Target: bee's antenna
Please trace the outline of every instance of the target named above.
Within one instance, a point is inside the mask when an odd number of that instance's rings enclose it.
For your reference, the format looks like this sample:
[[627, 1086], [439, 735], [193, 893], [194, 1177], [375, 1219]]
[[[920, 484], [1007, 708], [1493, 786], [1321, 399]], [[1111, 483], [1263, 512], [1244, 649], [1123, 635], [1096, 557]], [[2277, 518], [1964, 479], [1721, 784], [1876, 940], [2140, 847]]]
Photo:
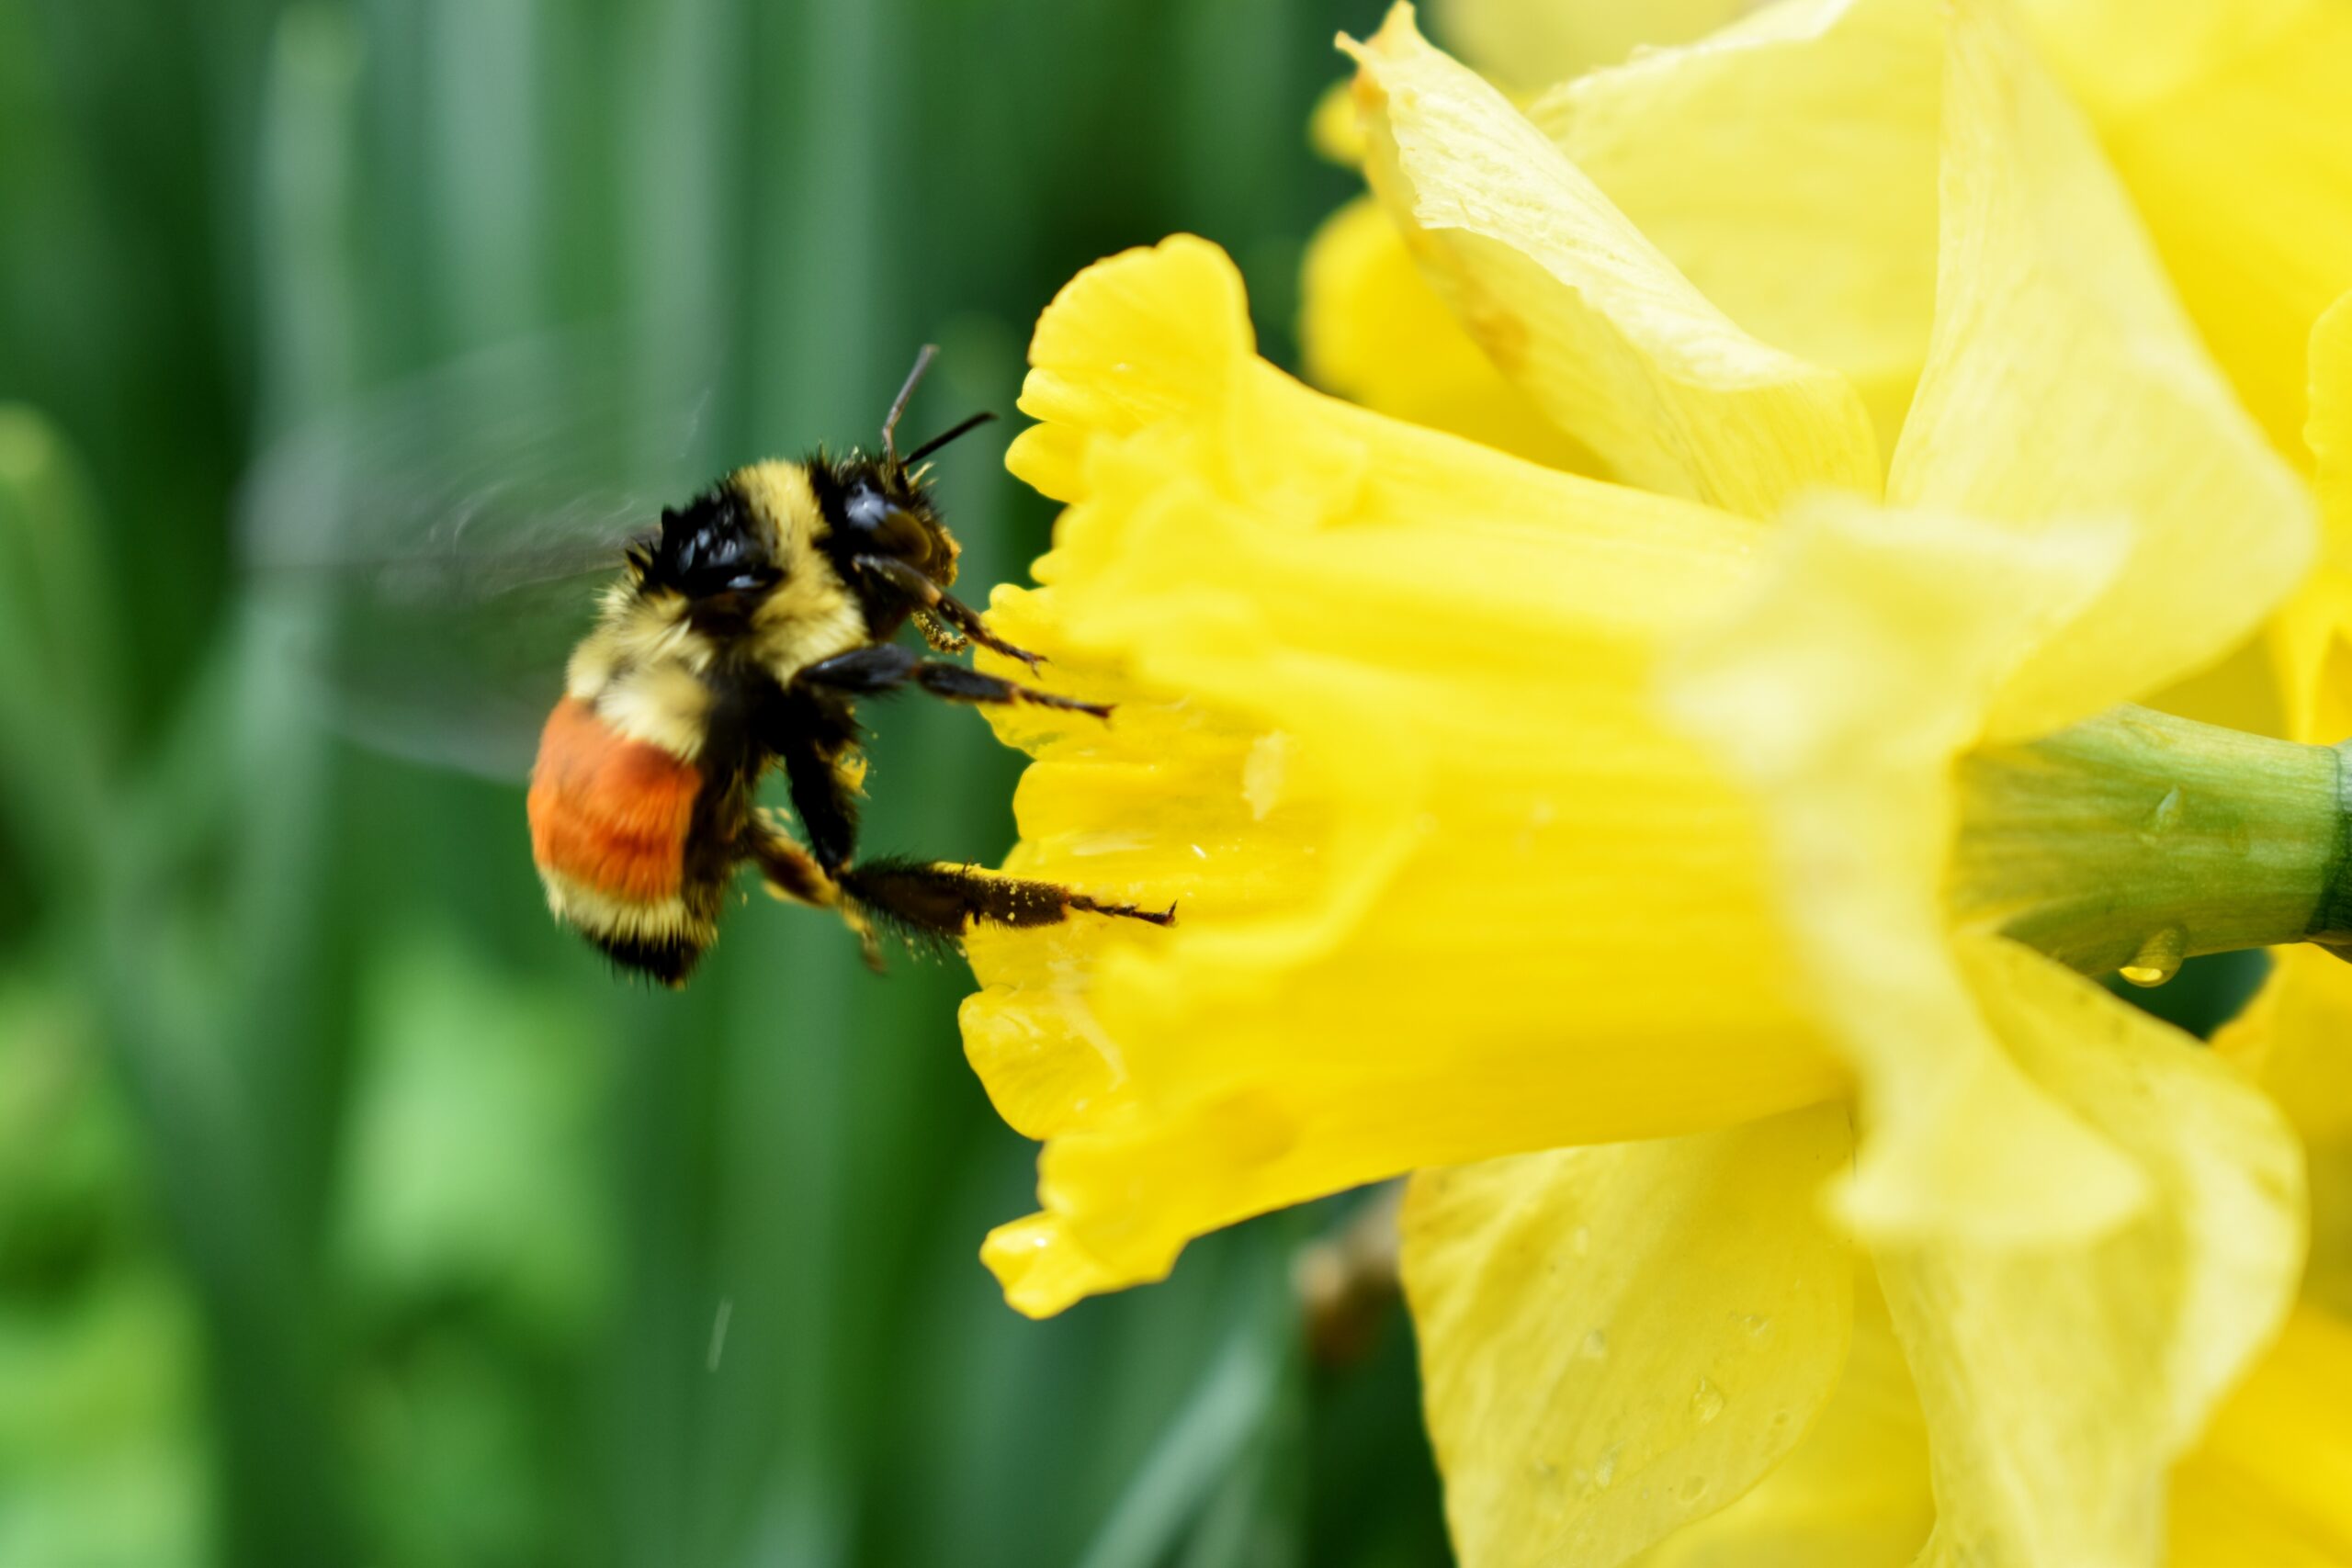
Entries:
[[894, 464], [900, 463], [895, 448], [895, 431], [905, 410], [938, 351], [936, 344], [926, 344], [921, 348], [906, 378], [889, 408], [882, 427], [882, 444], [885, 458]]
[[944, 433], [926, 441], [903, 459], [904, 464], [914, 464], [970, 431], [998, 418], [993, 411], [982, 411], [966, 419]]

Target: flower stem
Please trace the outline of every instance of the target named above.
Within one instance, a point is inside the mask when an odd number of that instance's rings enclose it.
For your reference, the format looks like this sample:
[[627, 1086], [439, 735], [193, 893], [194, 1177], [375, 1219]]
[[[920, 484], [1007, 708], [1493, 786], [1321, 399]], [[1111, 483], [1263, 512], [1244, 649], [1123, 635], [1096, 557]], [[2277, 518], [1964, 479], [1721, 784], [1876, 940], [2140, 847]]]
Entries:
[[1996, 929], [2087, 974], [2119, 971], [2146, 984], [2166, 979], [2185, 956], [2310, 940], [2333, 946], [2352, 942], [2352, 803], [2340, 749], [2280, 741], [2125, 705], [2030, 744], [1980, 749], [1959, 764], [1961, 825], [1946, 901], [1958, 923]]

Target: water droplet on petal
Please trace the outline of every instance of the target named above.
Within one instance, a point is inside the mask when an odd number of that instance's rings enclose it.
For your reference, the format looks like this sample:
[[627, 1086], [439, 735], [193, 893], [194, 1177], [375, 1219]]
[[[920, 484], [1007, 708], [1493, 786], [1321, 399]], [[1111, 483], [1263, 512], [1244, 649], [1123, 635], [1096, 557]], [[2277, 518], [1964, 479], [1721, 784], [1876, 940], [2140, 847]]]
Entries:
[[1686, 1479], [1679, 1489], [1678, 1495], [1680, 1501], [1686, 1504], [1697, 1503], [1705, 1494], [1709, 1484], [1704, 1477], [1694, 1475]]
[[1608, 1351], [1608, 1340], [1605, 1329], [1596, 1328], [1588, 1333], [1581, 1344], [1580, 1353], [1585, 1359], [1598, 1360], [1605, 1358]]
[[1769, 1332], [1771, 1325], [1771, 1318], [1755, 1313], [1741, 1315], [1739, 1322], [1752, 1338], [1762, 1339]]
[[1593, 1483], [1596, 1488], [1604, 1490], [1611, 1486], [1615, 1477], [1616, 1467], [1622, 1449], [1622, 1444], [1611, 1444], [1599, 1457], [1593, 1472]]
[[1723, 1413], [1726, 1401], [1721, 1390], [1709, 1380], [1702, 1376], [1697, 1381], [1692, 1398], [1693, 1413], [1702, 1424], [1711, 1423]]
[[2163, 985], [2177, 975], [2184, 958], [2188, 937], [2185, 928], [2176, 925], [2164, 928], [2147, 937], [2129, 964], [2121, 967], [2119, 973], [2125, 981], [2137, 987], [2151, 987]]

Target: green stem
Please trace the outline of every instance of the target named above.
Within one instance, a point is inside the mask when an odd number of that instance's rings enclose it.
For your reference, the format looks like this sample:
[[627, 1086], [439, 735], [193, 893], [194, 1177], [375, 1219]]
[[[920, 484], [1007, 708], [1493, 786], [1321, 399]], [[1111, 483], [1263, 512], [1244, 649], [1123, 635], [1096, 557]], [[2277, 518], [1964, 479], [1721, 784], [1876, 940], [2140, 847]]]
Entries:
[[2187, 956], [2309, 940], [2335, 944], [2352, 941], [2352, 877], [2347, 876], [2345, 768], [2338, 749], [2274, 740], [2127, 705], [2030, 744], [1979, 750], [1960, 763], [1961, 826], [1947, 901], [1959, 923], [1996, 929], [2088, 974], [2125, 970], [2135, 977], [2163, 979]]

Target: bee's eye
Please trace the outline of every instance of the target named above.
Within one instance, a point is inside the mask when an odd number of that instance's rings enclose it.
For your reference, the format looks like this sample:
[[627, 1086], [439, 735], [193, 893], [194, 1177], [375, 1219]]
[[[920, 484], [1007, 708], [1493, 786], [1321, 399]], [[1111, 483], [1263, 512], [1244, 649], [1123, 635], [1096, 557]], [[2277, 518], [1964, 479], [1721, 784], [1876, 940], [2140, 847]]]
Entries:
[[860, 547], [864, 552], [897, 558], [923, 568], [936, 555], [933, 532], [917, 514], [895, 503], [875, 485], [862, 481], [852, 486], [842, 502], [842, 517], [848, 528], [862, 536]]
[[852, 489], [844, 503], [845, 519], [851, 526], [863, 531], [878, 532], [884, 528], [893, 513], [898, 511], [878, 490], [869, 484], [860, 484]]

